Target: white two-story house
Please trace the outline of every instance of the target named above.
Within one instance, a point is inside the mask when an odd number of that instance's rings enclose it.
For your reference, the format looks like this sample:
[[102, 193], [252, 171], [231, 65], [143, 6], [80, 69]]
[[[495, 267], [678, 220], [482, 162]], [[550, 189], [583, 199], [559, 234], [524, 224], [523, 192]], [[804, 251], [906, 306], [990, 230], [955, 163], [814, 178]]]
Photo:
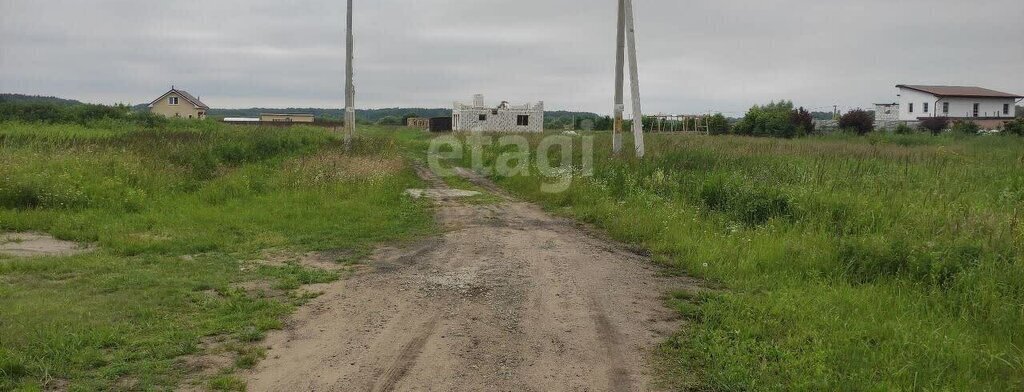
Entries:
[[899, 121], [910, 122], [915, 122], [927, 117], [945, 117], [955, 120], [969, 120], [981, 123], [991, 123], [995, 124], [1013, 119], [1015, 112], [1015, 105], [1024, 97], [1017, 95], [978, 87], [952, 86], [898, 85]]

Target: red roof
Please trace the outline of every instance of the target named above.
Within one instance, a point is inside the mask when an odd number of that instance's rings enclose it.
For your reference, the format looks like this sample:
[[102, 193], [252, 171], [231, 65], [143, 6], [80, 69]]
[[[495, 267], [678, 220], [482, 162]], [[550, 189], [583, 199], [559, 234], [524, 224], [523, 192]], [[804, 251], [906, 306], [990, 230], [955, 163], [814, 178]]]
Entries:
[[989, 98], [1014, 98], [1012, 99], [1024, 98], [1023, 96], [977, 87], [967, 86], [937, 86], [915, 85], [897, 85], [898, 88], [905, 88], [932, 94], [939, 97], [966, 97]]

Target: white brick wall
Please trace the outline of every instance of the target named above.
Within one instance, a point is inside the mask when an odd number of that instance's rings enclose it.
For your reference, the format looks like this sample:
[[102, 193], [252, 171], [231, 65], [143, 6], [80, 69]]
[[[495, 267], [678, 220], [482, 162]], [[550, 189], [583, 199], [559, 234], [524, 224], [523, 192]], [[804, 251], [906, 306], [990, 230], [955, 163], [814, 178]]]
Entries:
[[[467, 105], [456, 102], [453, 106], [453, 130], [465, 132], [544, 132], [544, 103], [540, 102], [536, 104], [516, 105], [510, 105], [506, 102], [493, 108], [484, 106], [482, 97], [476, 96], [473, 105]], [[520, 125], [523, 121], [527, 125]]]

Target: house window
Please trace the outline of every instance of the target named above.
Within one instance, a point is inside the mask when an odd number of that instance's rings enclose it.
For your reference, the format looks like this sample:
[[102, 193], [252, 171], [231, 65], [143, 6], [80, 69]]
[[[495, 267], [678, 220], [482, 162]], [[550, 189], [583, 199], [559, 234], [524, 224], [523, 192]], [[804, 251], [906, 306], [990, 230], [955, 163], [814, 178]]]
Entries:
[[927, 103], [923, 103], [923, 113], [928, 113], [929, 111], [929, 103], [925, 102]]
[[180, 98], [176, 97], [171, 96], [173, 97], [169, 97], [169, 104], [172, 105], [178, 105], [179, 103], [179, 99]]
[[979, 117], [980, 109], [980, 104], [978, 103], [974, 103], [973, 106], [973, 117]]
[[1005, 115], [1009, 115], [1010, 113], [1010, 105], [1008, 104], [1004, 104], [1003, 109], [1003, 114]]
[[914, 113], [914, 105], [913, 103], [909, 103], [908, 105], [909, 109], [908, 112], [910, 113]]
[[529, 126], [529, 122], [530, 116], [528, 115], [518, 115], [517, 118], [517, 125], [520, 126]]
[[950, 105], [949, 102], [944, 102], [943, 105], [943, 112], [944, 114], [948, 114], [950, 109]]
[[485, 114], [480, 114], [479, 117], [479, 121], [486, 121], [487, 119], [487, 115]]
[[496, 115], [498, 114], [498, 110], [496, 109], [492, 109], [492, 112], [491, 110], [492, 115]]

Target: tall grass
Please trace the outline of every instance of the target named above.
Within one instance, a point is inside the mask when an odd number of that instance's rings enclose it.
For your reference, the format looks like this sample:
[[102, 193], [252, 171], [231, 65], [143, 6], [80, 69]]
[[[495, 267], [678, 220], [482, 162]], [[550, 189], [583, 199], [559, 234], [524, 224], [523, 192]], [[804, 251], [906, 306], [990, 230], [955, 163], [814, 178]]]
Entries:
[[[671, 301], [691, 322], [662, 348], [662, 362], [670, 386], [703, 390], [1008, 390], [1024, 388], [1024, 231], [1024, 140], [1010, 137], [838, 136], [788, 140], [667, 135], [651, 135], [647, 159], [611, 158], [607, 135], [600, 135], [594, 177], [576, 178], [567, 193], [542, 194], [539, 176], [497, 177], [499, 183], [526, 198], [604, 228], [619, 239], [649, 248], [660, 262], [674, 270], [708, 279], [716, 289], [696, 296], [679, 293]], [[496, 149], [483, 156], [493, 162]]]
[[[245, 345], [260, 339], [265, 330], [281, 327], [281, 320], [305, 297], [287, 294], [268, 296], [242, 288], [253, 283], [287, 293], [302, 284], [324, 282], [337, 278], [337, 273], [296, 266], [258, 266], [249, 263], [267, 249], [297, 252], [328, 250], [362, 254], [377, 242], [398, 240], [433, 230], [427, 206], [402, 196], [404, 189], [420, 184], [390, 139], [365, 136], [358, 138], [352, 153], [345, 154], [338, 137], [318, 128], [233, 128], [210, 122], [174, 122], [159, 130], [123, 124], [108, 127], [0, 122], [0, 231], [40, 231], [65, 239], [93, 244], [98, 251], [78, 256], [32, 259], [0, 258], [0, 390], [69, 387], [74, 390], [173, 389], [189, 371], [179, 357], [199, 353], [201, 337], [220, 336]], [[239, 355], [258, 356], [245, 348]]]

